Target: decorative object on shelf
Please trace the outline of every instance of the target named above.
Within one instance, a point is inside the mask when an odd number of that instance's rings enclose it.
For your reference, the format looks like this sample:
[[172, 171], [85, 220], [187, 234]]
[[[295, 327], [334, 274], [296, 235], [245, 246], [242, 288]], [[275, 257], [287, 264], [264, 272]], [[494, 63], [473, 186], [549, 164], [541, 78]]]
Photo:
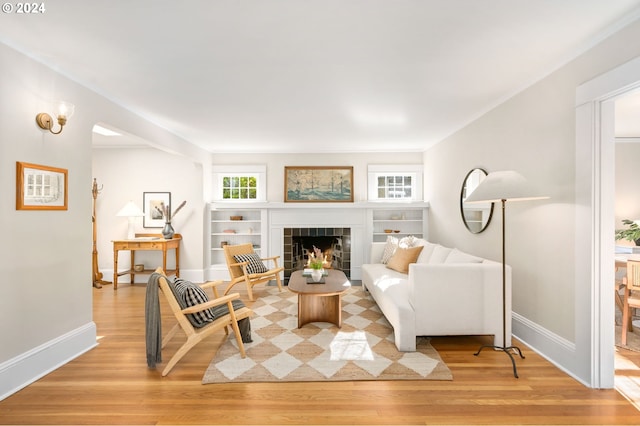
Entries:
[[235, 221], [241, 221], [243, 220], [243, 216], [241, 215], [238, 215], [234, 216], [230, 216], [230, 220]]
[[136, 217], [144, 217], [144, 212], [131, 200], [115, 215], [121, 217], [128, 217], [128, 226], [127, 239], [135, 239], [135, 221]]
[[52, 131], [53, 123], [53, 118], [48, 113], [44, 112], [37, 114], [36, 118], [36, 122], [41, 129], [46, 130], [53, 134], [60, 134], [68, 119], [73, 115], [75, 107], [71, 103], [64, 101], [59, 101], [56, 106], [55, 110], [55, 114], [58, 124], [60, 125], [60, 129], [56, 132]]
[[170, 239], [174, 237], [175, 232], [172, 226], [172, 221], [176, 214], [183, 208], [186, 203], [185, 199], [172, 213], [170, 204], [164, 206], [163, 213], [165, 220], [165, 224], [162, 230], [162, 234], [165, 239]]
[[384, 232], [387, 233], [392, 233], [393, 230], [391, 229], [384, 229]]
[[16, 210], [67, 210], [67, 191], [68, 187], [67, 178], [68, 173], [67, 169], [58, 168], [22, 162], [16, 162]]
[[640, 220], [633, 221], [628, 219], [624, 219], [621, 223], [630, 227], [626, 229], [619, 229], [615, 230], [615, 239], [617, 240], [624, 239], [633, 242], [638, 246], [640, 246], [640, 227], [638, 224]]
[[502, 206], [502, 294], [503, 302], [502, 307], [503, 333], [502, 346], [490, 345], [482, 345], [474, 355], [478, 356], [484, 347], [488, 347], [503, 351], [510, 357], [513, 367], [514, 378], [518, 378], [515, 360], [510, 351], [514, 351], [524, 360], [521, 350], [516, 346], [505, 347], [506, 337], [506, 266], [505, 233], [505, 209], [506, 201], [521, 201], [543, 199], [550, 197], [539, 195], [537, 191], [532, 187], [524, 177], [514, 171], [502, 171], [488, 174], [469, 196], [464, 198], [466, 203], [491, 203], [500, 201]]
[[285, 170], [284, 183], [285, 183], [284, 194], [284, 202], [353, 202], [353, 166], [342, 167], [326, 166], [315, 167], [305, 166], [301, 167], [295, 166], [285, 166]]
[[145, 264], [136, 264], [133, 269], [134, 269], [135, 272], [143, 272], [145, 268], [144, 265]]
[[103, 274], [99, 271], [98, 262], [97, 239], [96, 205], [98, 193], [102, 190], [102, 186], [98, 187], [96, 179], [94, 177], [92, 188], [92, 195], [93, 199], [92, 208], [92, 216], [93, 238], [92, 265], [93, 287], [98, 288], [102, 288], [102, 284], [111, 284], [111, 282], [103, 280]]
[[489, 224], [491, 220], [494, 208], [494, 203], [475, 203], [472, 205], [466, 204], [466, 199], [478, 186], [486, 176], [487, 172], [480, 168], [474, 168], [464, 178], [461, 190], [460, 201], [460, 209], [463, 222], [466, 228], [472, 233], [477, 234], [483, 232]]

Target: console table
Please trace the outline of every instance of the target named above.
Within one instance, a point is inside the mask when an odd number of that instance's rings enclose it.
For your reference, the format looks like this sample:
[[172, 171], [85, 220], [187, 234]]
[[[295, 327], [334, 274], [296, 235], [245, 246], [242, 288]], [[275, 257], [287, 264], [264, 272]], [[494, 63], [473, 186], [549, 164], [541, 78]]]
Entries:
[[[161, 234], [135, 234], [136, 238], [129, 240], [113, 240], [114, 256], [114, 269], [113, 280], [114, 290], [117, 290], [118, 280], [118, 276], [129, 274], [131, 283], [134, 283], [135, 274], [151, 274], [155, 269], [146, 269], [142, 271], [136, 271], [133, 269], [135, 264], [135, 252], [141, 250], [162, 251], [162, 267], [166, 274], [174, 273], [179, 277], [179, 255], [180, 245], [182, 238], [180, 234], [175, 234], [172, 239], [164, 239]], [[131, 261], [131, 269], [120, 272], [118, 272], [118, 253], [121, 249], [130, 251]], [[175, 270], [167, 270], [166, 265], [167, 251], [171, 249], [175, 249]]]

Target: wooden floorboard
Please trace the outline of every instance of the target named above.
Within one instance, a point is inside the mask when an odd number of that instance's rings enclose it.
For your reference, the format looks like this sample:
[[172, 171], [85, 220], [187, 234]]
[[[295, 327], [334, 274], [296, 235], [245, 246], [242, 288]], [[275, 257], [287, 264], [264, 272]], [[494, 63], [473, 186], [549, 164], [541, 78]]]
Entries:
[[[223, 336], [216, 337], [197, 346], [164, 378], [160, 376], [161, 363], [156, 371], [146, 367], [144, 336], [144, 285], [121, 284], [115, 293], [110, 285], [94, 290], [94, 318], [98, 328], [99, 343], [97, 347], [22, 390], [0, 402], [0, 424], [120, 424], [153, 425], [186, 424], [365, 424], [518, 425], [605, 425], [640, 424], [640, 412], [636, 407], [640, 385], [640, 353], [618, 350], [617, 356], [624, 364], [617, 377], [625, 386], [624, 391], [588, 389], [521, 344], [526, 360], [517, 359], [519, 379], [514, 378], [508, 356], [504, 353], [486, 349], [477, 357], [472, 354], [483, 344], [490, 344], [492, 339], [486, 336], [433, 338], [432, 343], [453, 373], [453, 381], [327, 382], [311, 383], [201, 384], [201, 379]], [[184, 340], [181, 335], [164, 350], [165, 363]], [[167, 331], [173, 322], [163, 301], [163, 330]], [[254, 291], [259, 298], [262, 288], [258, 286]], [[621, 392], [630, 395], [631, 403]]]

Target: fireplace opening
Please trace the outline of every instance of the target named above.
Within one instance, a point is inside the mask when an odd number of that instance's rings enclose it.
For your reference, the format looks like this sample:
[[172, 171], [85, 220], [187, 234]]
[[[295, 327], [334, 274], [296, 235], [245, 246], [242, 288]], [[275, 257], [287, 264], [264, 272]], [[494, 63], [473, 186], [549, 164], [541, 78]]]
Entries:
[[342, 270], [349, 279], [350, 275], [350, 228], [284, 228], [284, 244], [283, 251], [284, 275], [287, 282], [293, 271], [301, 270], [307, 267], [310, 255], [313, 251], [315, 246], [323, 252], [326, 268]]
[[329, 269], [333, 268], [338, 269], [342, 269], [342, 258], [341, 254], [342, 240], [340, 237], [303, 237], [299, 236], [292, 238], [292, 265], [294, 271], [308, 267], [309, 260], [315, 248], [317, 248], [322, 252], [323, 260], [323, 267]]

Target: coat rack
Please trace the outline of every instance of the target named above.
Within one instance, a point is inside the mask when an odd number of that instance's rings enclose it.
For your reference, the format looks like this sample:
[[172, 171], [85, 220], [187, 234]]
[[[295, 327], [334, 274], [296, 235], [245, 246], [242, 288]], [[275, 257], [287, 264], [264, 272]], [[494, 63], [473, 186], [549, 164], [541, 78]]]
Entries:
[[92, 222], [93, 226], [93, 251], [92, 255], [93, 283], [93, 287], [98, 288], [102, 288], [102, 284], [111, 284], [111, 282], [102, 280], [103, 275], [98, 269], [97, 235], [96, 210], [96, 200], [99, 193], [102, 189], [102, 186], [98, 187], [96, 179], [94, 177], [92, 190], [93, 200]]

